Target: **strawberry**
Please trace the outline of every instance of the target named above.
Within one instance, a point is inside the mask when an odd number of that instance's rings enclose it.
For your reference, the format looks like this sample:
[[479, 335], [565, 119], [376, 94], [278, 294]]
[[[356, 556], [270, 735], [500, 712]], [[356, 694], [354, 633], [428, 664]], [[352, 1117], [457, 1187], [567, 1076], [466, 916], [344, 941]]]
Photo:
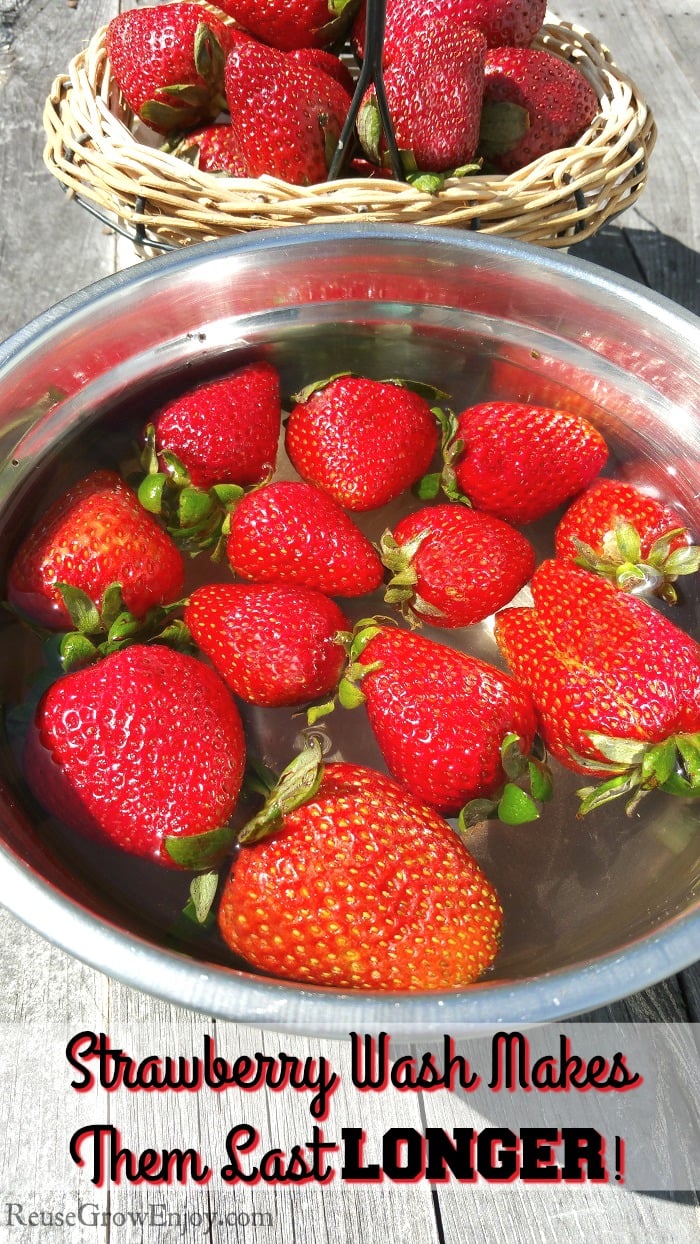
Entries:
[[199, 4], [173, 3], [138, 9], [130, 9], [113, 18], [107, 27], [105, 45], [112, 72], [128, 104], [144, 123], [160, 134], [191, 128], [202, 122], [215, 118], [224, 106], [224, 64], [232, 29]]
[[458, 489], [479, 509], [517, 525], [539, 519], [588, 486], [604, 465], [608, 455], [606, 443], [596, 428], [581, 416], [566, 411], [510, 402], [490, 402], [468, 408], [458, 416], [455, 439], [450, 452]]
[[[413, 28], [410, 44], [398, 52], [384, 73], [384, 86], [396, 142], [408, 171], [445, 172], [467, 164], [474, 156], [478, 142], [483, 90], [486, 41], [481, 33], [447, 19], [436, 18]], [[365, 95], [358, 116], [357, 127], [362, 147], [370, 160], [378, 165], [387, 150], [374, 86]]]
[[573, 560], [580, 566], [604, 575], [625, 591], [652, 591], [670, 603], [677, 603], [677, 592], [673, 585], [678, 576], [693, 573], [700, 567], [700, 548], [692, 546], [690, 533], [674, 511], [655, 498], [646, 495], [631, 485], [619, 480], [603, 479], [597, 481], [570, 506], [558, 525], [555, 534], [555, 549], [557, 557]]
[[341, 506], [354, 511], [364, 511], [382, 506], [411, 486], [428, 468], [438, 443], [437, 423], [426, 398], [398, 381], [379, 381], [345, 373], [310, 386], [297, 395], [286, 428], [286, 448], [290, 459], [301, 476], [328, 492]]
[[264, 43], [285, 51], [314, 47], [324, 48], [341, 40], [350, 23], [354, 6], [353, 0], [287, 0], [283, 3], [279, 0], [220, 0], [218, 7], [235, 19], [238, 25]]
[[[454, 24], [479, 30], [485, 37], [489, 48], [503, 45], [527, 46], [544, 22], [547, 0], [387, 0], [383, 59], [385, 66], [391, 65], [397, 55], [410, 49], [414, 29], [444, 19]], [[353, 44], [360, 59], [364, 59], [364, 47], [366, 16], [366, 0], [364, 0], [351, 29]]]
[[315, 589], [281, 584], [208, 584], [193, 591], [185, 612], [185, 622], [198, 646], [205, 652], [232, 691], [246, 701], [257, 705], [294, 706], [328, 694], [337, 686], [345, 658], [344, 648], [335, 639], [336, 632], [346, 631], [349, 625], [345, 616], [334, 602]]
[[183, 558], [171, 539], [141, 507], [135, 494], [114, 471], [97, 470], [71, 487], [53, 503], [24, 540], [14, 558], [9, 571], [7, 595], [10, 603], [41, 625], [58, 630], [71, 626], [72, 620], [60, 584], [85, 592], [94, 606], [99, 607], [108, 588], [119, 583], [124, 604], [136, 617], [142, 617], [153, 607], [176, 601], [183, 593], [184, 571]]
[[176, 145], [172, 153], [202, 171], [224, 173], [230, 176], [244, 177], [248, 176], [247, 167], [244, 155], [239, 151], [236, 134], [230, 124], [219, 123], [191, 132]]
[[[215, 844], [236, 803], [242, 780], [245, 752], [241, 722], [231, 696], [217, 674], [194, 658], [159, 645], [135, 644], [54, 682], [40, 700], [24, 752], [25, 777], [35, 796], [48, 812], [79, 832], [167, 867], [183, 860], [181, 839], [206, 833]], [[202, 843], [184, 843], [186, 851]]]
[[535, 712], [529, 694], [509, 675], [480, 660], [413, 633], [384, 626], [370, 619], [357, 624], [349, 643], [350, 663], [338, 690], [342, 705], [351, 708], [364, 701], [370, 723], [390, 772], [416, 796], [446, 815], [461, 811], [462, 821], [487, 818], [497, 811], [502, 820], [517, 822], [538, 816], [537, 808], [525, 793], [511, 783], [502, 791], [506, 776], [519, 777], [528, 767], [536, 799], [548, 799], [550, 792], [541, 789], [539, 763], [528, 756], [535, 734]]
[[311, 485], [298, 481], [281, 481], [264, 486], [246, 495], [239, 503], [231, 516], [226, 551], [233, 571], [242, 578], [259, 582], [285, 582], [314, 588], [333, 596], [355, 596], [374, 591], [382, 581], [383, 568], [375, 549], [350, 519], [331, 498]]
[[290, 51], [288, 55], [291, 60], [303, 67], [309, 67], [322, 70], [335, 79], [352, 98], [355, 87], [355, 82], [346, 64], [336, 55], [328, 50], [316, 47], [301, 47]]
[[350, 97], [340, 84], [322, 70], [297, 65], [283, 52], [247, 39], [234, 38], [225, 67], [226, 94], [236, 143], [245, 160], [249, 176], [271, 175], [299, 185], [308, 185], [326, 180], [329, 165], [350, 106]]
[[154, 418], [156, 449], [162, 460], [163, 451], [175, 456], [187, 471], [191, 485], [203, 489], [226, 483], [245, 485], [259, 483], [274, 470], [281, 422], [280, 383], [276, 369], [264, 360], [243, 366], [225, 378], [202, 384], [167, 404]]
[[400, 521], [393, 533], [387, 531], [380, 542], [384, 563], [393, 574], [385, 598], [387, 603], [395, 605], [411, 620], [428, 622], [437, 627], [452, 628], [466, 626], [479, 622], [509, 602], [530, 578], [535, 566], [535, 551], [521, 533], [499, 519], [459, 505], [445, 504], [419, 510]]
[[246, 828], [222, 896], [218, 914], [219, 931], [231, 949], [261, 971], [304, 983], [365, 990], [435, 990], [471, 984], [491, 966], [499, 948], [502, 912], [496, 892], [452, 828], [431, 809], [382, 774], [351, 764], [327, 764], [317, 776], [320, 753], [309, 761], [304, 753], [288, 768], [267, 809]]
[[620, 592], [610, 581], [562, 561], [545, 561], [532, 578], [533, 609], [505, 609], [496, 618], [496, 640], [517, 679], [529, 689], [537, 707], [542, 735], [549, 750], [570, 770], [611, 778], [601, 786], [583, 791], [582, 813], [618, 795], [633, 794], [629, 805], [633, 810], [642, 794], [656, 786], [673, 793], [700, 794], [700, 645], [642, 600]]
[[526, 48], [499, 47], [490, 50], [486, 58], [484, 97], [481, 127], [480, 152], [501, 172], [510, 173], [523, 167], [544, 154], [575, 143], [599, 111], [598, 96], [591, 85], [576, 66], [545, 50]]

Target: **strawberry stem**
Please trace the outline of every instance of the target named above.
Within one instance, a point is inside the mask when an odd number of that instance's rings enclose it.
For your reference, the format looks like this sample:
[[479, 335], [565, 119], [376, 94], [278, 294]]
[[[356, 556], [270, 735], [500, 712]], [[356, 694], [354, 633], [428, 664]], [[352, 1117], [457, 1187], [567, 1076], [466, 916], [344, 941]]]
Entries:
[[577, 793], [581, 802], [577, 814], [579, 818], [617, 798], [631, 796], [626, 805], [627, 816], [633, 816], [642, 798], [655, 789], [680, 797], [693, 798], [700, 796], [700, 732], [674, 735], [654, 744], [648, 742], [615, 738], [590, 732], [588, 736], [592, 744], [606, 759], [602, 762], [575, 756], [580, 766], [599, 772], [606, 769], [612, 776], [598, 785], [581, 788]]

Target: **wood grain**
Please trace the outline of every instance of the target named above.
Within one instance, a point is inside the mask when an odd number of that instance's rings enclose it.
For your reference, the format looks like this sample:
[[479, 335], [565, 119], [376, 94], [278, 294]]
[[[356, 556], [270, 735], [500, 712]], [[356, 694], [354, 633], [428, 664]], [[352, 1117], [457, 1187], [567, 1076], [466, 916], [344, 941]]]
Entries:
[[[0, 1238], [14, 1244], [65, 1237], [71, 1244], [182, 1240], [180, 1216], [194, 1211], [218, 1216], [193, 1239], [290, 1241], [305, 1244], [385, 1238], [415, 1244], [582, 1244], [604, 1235], [624, 1242], [667, 1240], [687, 1244], [698, 1239], [697, 1201], [690, 1197], [641, 1195], [613, 1188], [541, 1189], [516, 1185], [431, 1192], [427, 1187], [379, 1190], [337, 1184], [323, 1193], [315, 1188], [234, 1190], [214, 1181], [203, 1190], [120, 1188], [93, 1189], [67, 1155], [67, 1138], [88, 1119], [116, 1120], [129, 1145], [188, 1143], [219, 1159], [225, 1130], [237, 1119], [249, 1120], [272, 1145], [302, 1140], [312, 1121], [303, 1094], [90, 1094], [84, 1099], [70, 1092], [62, 1041], [80, 1028], [108, 1031], [114, 1041], [149, 1053], [173, 1050], [173, 1033], [182, 1049], [199, 1047], [204, 1032], [220, 1031], [227, 1054], [284, 1048], [308, 1055], [324, 1053], [346, 1068], [349, 1048], [333, 1043], [283, 1037], [244, 1026], [220, 1025], [127, 988], [62, 953], [6, 913], [0, 913], [2, 956], [0, 1092], [10, 1137], [0, 1149]], [[51, 81], [95, 29], [118, 11], [118, 0], [4, 0], [0, 9], [0, 178], [2, 189], [0, 337], [8, 334], [42, 309], [100, 276], [136, 261], [132, 249], [68, 201], [42, 167], [39, 115]], [[697, 17], [694, 2], [642, 0], [632, 8], [563, 1], [557, 12], [594, 30], [649, 97], [661, 130], [641, 203], [573, 253], [640, 282], [697, 311], [698, 294]], [[696, 968], [588, 1017], [609, 1022], [700, 1019], [700, 970]], [[360, 1122], [375, 1136], [391, 1125], [451, 1127], [459, 1115], [443, 1096], [412, 1097], [367, 1095]], [[122, 1226], [88, 1225], [49, 1235], [16, 1224], [3, 1234], [4, 1204], [16, 1197], [30, 1209], [50, 1201], [54, 1210], [70, 1211], [81, 1198], [112, 1214], [135, 1215]], [[334, 1103], [328, 1128], [356, 1120], [357, 1096], [344, 1087]], [[170, 1218], [150, 1231], [137, 1221], [155, 1203]], [[253, 1229], [244, 1215], [261, 1217]]]

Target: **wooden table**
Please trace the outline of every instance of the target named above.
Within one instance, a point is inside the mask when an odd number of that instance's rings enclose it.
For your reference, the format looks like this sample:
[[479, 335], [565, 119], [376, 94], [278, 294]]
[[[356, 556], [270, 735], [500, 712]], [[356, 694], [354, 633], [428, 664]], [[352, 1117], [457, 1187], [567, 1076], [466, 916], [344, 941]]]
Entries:
[[[183, 1211], [183, 1192], [175, 1189], [93, 1189], [67, 1156], [72, 1106], [63, 1051], [66, 1036], [81, 1029], [112, 1030], [129, 1024], [149, 1036], [153, 1050], [167, 1050], [172, 1025], [191, 1033], [193, 1050], [207, 1026], [205, 1019], [158, 1002], [81, 965], [2, 912], [0, 954], [1, 1087], [8, 1125], [0, 1158], [0, 1241], [61, 1239], [61, 1230], [7, 1219], [6, 1203], [24, 1201], [24, 1216], [46, 1205], [67, 1210], [81, 1200], [113, 1215], [92, 1223], [93, 1210], [84, 1210], [84, 1224], [62, 1228], [70, 1241], [273, 1239], [296, 1242], [388, 1238], [465, 1244], [469, 1241], [586, 1241], [605, 1235], [620, 1241], [698, 1240], [697, 1198], [689, 1194], [643, 1195], [612, 1187], [558, 1188], [545, 1194], [526, 1185], [468, 1190], [461, 1196], [432, 1192], [389, 1195], [346, 1185], [327, 1197], [303, 1184], [292, 1191], [270, 1189], [235, 1201], [206, 1190], [189, 1210], [226, 1209], [235, 1221], [181, 1230], [172, 1214]], [[125, 4], [114, 0], [0, 0], [0, 177], [2, 196], [0, 338], [79, 287], [135, 261], [127, 245], [68, 201], [42, 167], [41, 108], [52, 79], [95, 30]], [[628, 9], [567, 0], [561, 16], [592, 27], [646, 92], [660, 128], [649, 184], [637, 207], [571, 252], [625, 275], [698, 312], [698, 263], [696, 249], [699, 235], [697, 0], [642, 0]], [[700, 1020], [700, 972], [697, 967], [598, 1013], [598, 1019], [677, 1021]], [[159, 1107], [194, 1145], [221, 1124], [221, 1110], [182, 1093], [174, 1106], [172, 1094]], [[289, 1103], [289, 1095], [269, 1095], [256, 1103], [264, 1128], [285, 1127], [284, 1110], [293, 1114], [290, 1135], [300, 1139], [310, 1120], [304, 1104]], [[148, 1136], [157, 1131], [154, 1101], [144, 1095], [119, 1108], [122, 1128]], [[227, 1053], [280, 1048], [273, 1036], [242, 1027], [226, 1032]], [[118, 1216], [150, 1199], [166, 1206], [147, 1229]], [[318, 1055], [320, 1044], [284, 1038], [285, 1048]], [[419, 1111], [400, 1103], [396, 1119], [421, 1127]], [[368, 1119], [381, 1109], [390, 1125], [393, 1105], [377, 1101], [368, 1107]], [[327, 1043], [333, 1058], [345, 1057], [335, 1043]]]

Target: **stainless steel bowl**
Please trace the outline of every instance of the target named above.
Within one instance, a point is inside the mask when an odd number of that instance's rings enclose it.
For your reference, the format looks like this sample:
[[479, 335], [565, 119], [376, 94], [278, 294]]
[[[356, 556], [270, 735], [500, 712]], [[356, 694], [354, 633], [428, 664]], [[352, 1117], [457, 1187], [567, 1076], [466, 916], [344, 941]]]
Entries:
[[[356, 226], [282, 231], [190, 248], [102, 281], [55, 307], [9, 340], [0, 351], [0, 445], [7, 458], [0, 474], [0, 559], [5, 563], [36, 509], [91, 464], [128, 457], [130, 437], [157, 402], [195, 380], [263, 354], [280, 368], [286, 391], [338, 369], [432, 381], [451, 392], [457, 409], [485, 394], [572, 406], [597, 421], [611, 446], [611, 470], [658, 488], [700, 532], [700, 414], [700, 323], [681, 310], [589, 265], [529, 247], [445, 231]], [[477, 833], [473, 849], [501, 893], [507, 913], [504, 947], [491, 976], [472, 988], [435, 995], [342, 994], [269, 980], [229, 960], [215, 937], [190, 951], [173, 942], [169, 928], [182, 878], [154, 879], [150, 865], [128, 865], [80, 844], [42, 814], [23, 789], [11, 751], [4, 748], [0, 813], [0, 900], [17, 915], [70, 953], [136, 987], [222, 1018], [326, 1034], [383, 1026], [417, 1035], [487, 1023], [523, 1023], [568, 1016], [609, 1002], [687, 966], [699, 953], [697, 804], [651, 796], [633, 821], [615, 806], [576, 822], [575, 775], [563, 774], [557, 803], [538, 824], [514, 829], [492, 826]], [[255, 747], [274, 763], [288, 759], [299, 723], [269, 710], [247, 715]], [[4, 618], [1, 673], [5, 701], [18, 697], [27, 674], [26, 646], [10, 618]], [[339, 755], [381, 765], [360, 713], [346, 715], [331, 727]], [[446, 640], [497, 660], [489, 625]], [[698, 634], [697, 587], [674, 616], [686, 629]], [[531, 531], [542, 556], [551, 551], [551, 520]], [[387, 516], [369, 515], [365, 529], [377, 536]]]

